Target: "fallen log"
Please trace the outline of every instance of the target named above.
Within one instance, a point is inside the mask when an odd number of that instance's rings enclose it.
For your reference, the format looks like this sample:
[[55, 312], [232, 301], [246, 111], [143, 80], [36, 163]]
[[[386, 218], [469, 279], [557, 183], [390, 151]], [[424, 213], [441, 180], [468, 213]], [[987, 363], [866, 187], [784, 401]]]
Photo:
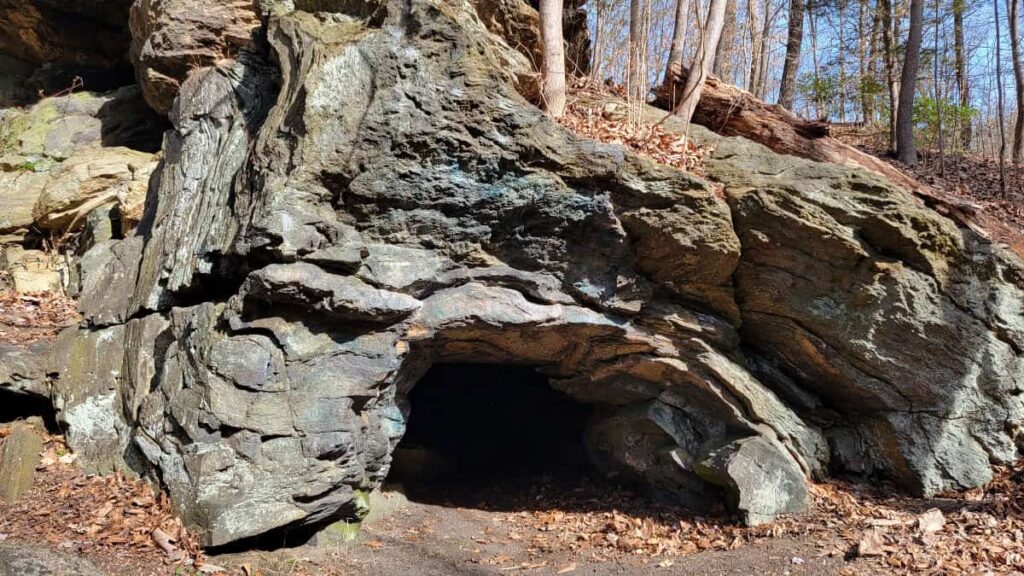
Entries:
[[[859, 150], [831, 136], [829, 123], [805, 120], [780, 106], [763, 102], [747, 91], [731, 85], [712, 75], [707, 80], [693, 118], [694, 122], [724, 136], [741, 136], [765, 146], [776, 152], [868, 171], [877, 174], [914, 193], [927, 205], [955, 219], [987, 238], [985, 227], [976, 216], [982, 210], [979, 205], [948, 194], [923, 183], [884, 160]], [[688, 70], [675, 63], [669, 73], [669, 81], [655, 90], [655, 106], [671, 111], [681, 97]]]

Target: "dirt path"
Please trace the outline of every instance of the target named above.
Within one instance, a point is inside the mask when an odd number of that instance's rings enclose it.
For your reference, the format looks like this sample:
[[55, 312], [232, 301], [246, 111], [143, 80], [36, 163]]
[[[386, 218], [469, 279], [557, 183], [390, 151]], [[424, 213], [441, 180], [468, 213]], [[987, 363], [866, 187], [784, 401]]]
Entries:
[[[647, 504], [616, 501], [623, 493], [611, 487], [604, 508], [579, 504], [593, 502], [590, 489], [576, 489], [577, 494], [538, 494], [535, 506], [528, 507], [527, 493], [510, 494], [495, 500], [496, 487], [476, 505], [469, 496], [446, 498], [445, 493], [434, 493], [408, 501], [403, 494], [385, 492], [389, 508], [395, 508], [386, 517], [367, 521], [355, 542], [319, 547], [306, 546], [270, 552], [250, 552], [210, 557], [210, 562], [223, 567], [249, 566], [254, 572], [269, 576], [303, 574], [352, 575], [401, 575], [432, 576], [523, 574], [535, 575], [580, 574], [601, 576], [651, 574], [791, 576], [825, 574], [877, 574], [876, 566], [864, 561], [844, 559], [848, 546], [838, 536], [818, 533], [734, 542], [735, 549], [700, 552], [688, 555], [650, 554], [651, 547], [608, 547], [608, 535], [590, 530], [588, 517], [616, 519], [617, 508], [642, 515]], [[556, 498], [561, 500], [559, 509], [552, 508]]]

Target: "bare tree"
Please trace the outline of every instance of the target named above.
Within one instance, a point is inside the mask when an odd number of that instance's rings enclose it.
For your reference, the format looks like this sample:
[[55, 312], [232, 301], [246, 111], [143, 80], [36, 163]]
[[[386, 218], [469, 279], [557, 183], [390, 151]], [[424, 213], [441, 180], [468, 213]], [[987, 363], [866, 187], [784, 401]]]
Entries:
[[934, 9], [934, 39], [933, 76], [934, 98], [936, 103], [937, 115], [936, 113], [937, 124], [939, 171], [940, 177], [945, 177], [945, 147], [944, 142], [942, 110], [943, 106], [939, 68], [940, 55], [939, 48], [939, 44], [941, 17], [941, 9], [940, 0], [935, 0]]
[[688, 29], [687, 24], [690, 11], [691, 0], [677, 0], [676, 5], [674, 27], [669, 56], [665, 71], [664, 78], [665, 83], [669, 82], [671, 68], [675, 64], [682, 65], [683, 61]]
[[682, 118], [685, 122], [689, 123], [700, 99], [702, 90], [712, 66], [724, 23], [726, 4], [727, 0], [710, 0], [706, 22], [703, 28], [703, 35], [686, 81], [684, 85], [682, 97], [674, 109], [674, 113]]
[[[965, 42], [964, 35], [964, 20], [965, 0], [953, 0], [952, 8], [954, 27], [954, 62], [956, 86], [959, 93], [961, 107], [965, 109], [970, 106], [970, 89], [966, 72]], [[971, 127], [969, 119], [961, 129], [961, 143], [965, 150], [971, 145]]]
[[804, 0], [791, 0], [790, 5], [786, 53], [781, 82], [779, 98], [779, 104], [788, 109], [792, 110], [795, 97], [797, 76], [799, 71], [799, 66], [803, 35], [803, 27], [804, 15], [806, 6]]
[[1006, 148], [1004, 101], [1002, 81], [1001, 48], [1001, 30], [998, 0], [993, 0], [993, 5], [995, 36], [995, 55], [998, 113], [998, 126], [1000, 141], [998, 157], [1000, 176], [1000, 191], [1002, 196], [1006, 196], [1005, 162]]
[[629, 52], [628, 59], [627, 82], [627, 98], [630, 105], [630, 124], [638, 123], [642, 105], [646, 102], [648, 93], [647, 58], [649, 23], [648, 0], [631, 0], [630, 8]]
[[564, 115], [566, 104], [566, 83], [565, 60], [563, 30], [563, 0], [540, 0], [540, 14], [543, 51], [543, 60], [542, 90], [545, 107], [551, 116], [558, 118]]
[[713, 73], [727, 82], [731, 82], [734, 61], [735, 57], [734, 50], [735, 44], [737, 11], [736, 0], [726, 0], [723, 28], [715, 54], [713, 69]]
[[897, 143], [896, 136], [897, 129], [896, 125], [899, 105], [899, 81], [895, 76], [896, 56], [895, 39], [896, 35], [894, 28], [895, 20], [893, 16], [893, 0], [878, 0], [878, 6], [882, 27], [883, 54], [890, 113], [889, 118], [889, 150], [895, 152]]
[[1020, 0], [1007, 0], [1012, 62], [1014, 71], [1016, 100], [1016, 118], [1013, 137], [1012, 159], [1015, 165], [1020, 165], [1024, 146], [1024, 67], [1022, 67], [1020, 42], [1019, 34]]
[[913, 124], [913, 109], [923, 32], [924, 0], [911, 0], [910, 7], [910, 21], [900, 85], [896, 135], [897, 147], [897, 156], [900, 161], [909, 166], [917, 165], [917, 155], [915, 147]]

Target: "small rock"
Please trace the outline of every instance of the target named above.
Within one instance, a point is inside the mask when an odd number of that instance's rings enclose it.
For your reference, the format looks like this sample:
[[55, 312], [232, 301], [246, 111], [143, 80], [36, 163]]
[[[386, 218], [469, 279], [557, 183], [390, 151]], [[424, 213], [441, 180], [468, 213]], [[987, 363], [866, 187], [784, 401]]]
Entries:
[[924, 535], [932, 534], [941, 530], [945, 524], [945, 519], [943, 513], [938, 508], [933, 508], [921, 515], [918, 519], [918, 530]]
[[36, 468], [39, 462], [44, 443], [43, 439], [34, 426], [23, 422], [13, 424], [10, 435], [0, 445], [0, 500], [7, 502], [14, 502], [26, 491], [32, 486]]

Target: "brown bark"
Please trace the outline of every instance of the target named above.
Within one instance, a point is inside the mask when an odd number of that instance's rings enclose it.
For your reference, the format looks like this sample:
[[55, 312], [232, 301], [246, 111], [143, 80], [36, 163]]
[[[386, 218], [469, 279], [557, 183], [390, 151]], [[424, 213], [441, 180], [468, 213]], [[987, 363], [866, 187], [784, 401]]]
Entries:
[[[954, 42], [954, 61], [956, 81], [960, 97], [960, 104], [965, 110], [970, 104], [970, 89], [966, 73], [966, 65], [964, 31], [964, 16], [965, 0], [953, 0]], [[961, 142], [965, 150], [970, 148], [972, 129], [969, 119], [961, 131]]]
[[1008, 14], [1012, 61], [1014, 73], [1016, 92], [1016, 119], [1014, 128], [1012, 156], [1013, 162], [1017, 165], [1021, 164], [1024, 141], [1024, 68], [1022, 68], [1019, 32], [1020, 0], [1007, 0], [1008, 8]]
[[804, 0], [791, 0], [790, 5], [787, 46], [781, 82], [779, 98], [779, 104], [788, 109], [792, 109], [795, 97], [797, 77], [798, 73], [803, 34], [803, 26], [805, 7]]
[[885, 67], [886, 81], [889, 103], [889, 151], [896, 151], [896, 120], [898, 113], [898, 82], [895, 76], [895, 67], [896, 61], [894, 24], [892, 0], [878, 0], [878, 5], [882, 27], [883, 55]]
[[720, 78], [731, 81], [735, 56], [734, 52], [736, 31], [736, 19], [737, 13], [736, 0], [725, 0], [724, 24], [715, 55], [713, 73]]
[[676, 7], [673, 36], [671, 43], [670, 52], [664, 75], [664, 81], [667, 82], [669, 78], [669, 71], [673, 64], [682, 65], [683, 61], [688, 29], [687, 25], [690, 14], [690, 0], [677, 0]]
[[682, 86], [678, 102], [673, 104], [673, 112], [686, 122], [690, 121], [701, 98], [705, 80], [709, 75], [722, 32], [727, 0], [710, 0], [702, 41], [698, 48], [694, 61], [694, 67], [699, 73], [688, 76]]
[[540, 15], [544, 62], [543, 61], [542, 90], [545, 107], [551, 116], [558, 118], [564, 114], [566, 103], [566, 84], [565, 61], [563, 31], [563, 0], [540, 0]]
[[916, 90], [920, 51], [923, 34], [924, 0], [911, 0], [910, 9], [910, 22], [902, 72], [897, 113], [896, 139], [897, 143], [897, 156], [899, 160], [909, 166], [915, 166], [918, 162], [915, 145], [913, 126], [913, 107]]

